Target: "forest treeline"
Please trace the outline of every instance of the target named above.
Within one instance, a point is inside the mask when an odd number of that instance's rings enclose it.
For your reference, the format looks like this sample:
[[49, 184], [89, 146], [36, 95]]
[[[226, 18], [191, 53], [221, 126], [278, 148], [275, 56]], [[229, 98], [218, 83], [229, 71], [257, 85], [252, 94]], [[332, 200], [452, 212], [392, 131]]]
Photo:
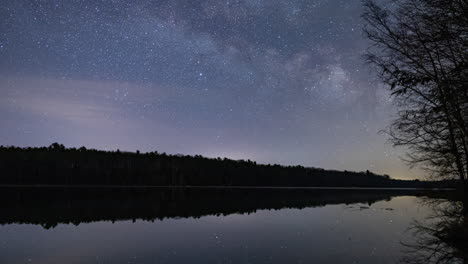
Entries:
[[210, 215], [250, 214], [262, 209], [277, 210], [284, 208], [303, 208], [316, 207], [334, 204], [354, 204], [359, 203], [359, 210], [364, 209], [376, 202], [403, 195], [411, 195], [425, 197], [451, 199], [454, 192], [399, 189], [387, 190], [367, 189], [363, 190], [343, 189], [336, 190], [308, 189], [273, 189], [269, 188], [259, 189], [223, 188], [183, 188], [169, 187], [137, 188], [99, 188], [25, 187], [0, 187], [0, 225], [7, 224], [37, 224], [49, 229], [59, 224], [77, 224], [99, 221], [119, 221], [139, 219], [149, 221], [162, 220], [168, 218], [197, 218]]
[[135, 152], [107, 151], [82, 148], [65, 148], [62, 144], [54, 143], [48, 147], [28, 148], [12, 147], [0, 147], [0, 184], [11, 185], [105, 185], [133, 186], [137, 185], [160, 186], [272, 186], [319, 187], [450, 187], [452, 182], [448, 181], [438, 182], [414, 180], [410, 181], [392, 179], [387, 175], [378, 175], [368, 171], [360, 172], [328, 170], [298, 166], [288, 166], [261, 164], [251, 161], [203, 157], [199, 155], [192, 156], [182, 155], [168, 155], [164, 153], [152, 152], [145, 153]]

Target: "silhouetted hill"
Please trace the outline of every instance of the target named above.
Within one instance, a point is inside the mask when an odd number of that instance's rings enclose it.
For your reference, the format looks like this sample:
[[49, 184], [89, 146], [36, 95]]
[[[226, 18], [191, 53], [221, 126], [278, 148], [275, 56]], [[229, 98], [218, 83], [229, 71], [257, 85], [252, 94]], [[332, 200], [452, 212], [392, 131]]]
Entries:
[[200, 156], [168, 155], [155, 152], [143, 153], [136, 152], [104, 151], [83, 148], [66, 148], [62, 145], [55, 143], [49, 147], [31, 148], [7, 147], [0, 147], [0, 184], [23, 185], [39, 184], [48, 185], [119, 185], [132, 186], [139, 185], [162, 186], [289, 186], [312, 187], [448, 187], [452, 182], [436, 182], [395, 180], [386, 175], [378, 175], [368, 171], [364, 172], [339, 171], [299, 166], [263, 165], [249, 160], [235, 160], [216, 158], [208, 158]]

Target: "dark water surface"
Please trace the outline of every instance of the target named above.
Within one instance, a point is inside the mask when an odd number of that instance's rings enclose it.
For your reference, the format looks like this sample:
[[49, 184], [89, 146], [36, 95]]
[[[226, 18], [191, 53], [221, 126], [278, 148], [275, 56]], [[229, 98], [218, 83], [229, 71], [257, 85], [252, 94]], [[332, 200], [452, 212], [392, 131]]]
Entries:
[[[449, 192], [425, 192], [412, 190], [310, 190], [163, 188], [15, 188], [0, 188], [0, 263], [397, 263], [402, 260], [409, 262], [417, 259], [409, 254], [408, 245], [416, 245], [421, 239], [408, 229], [418, 223], [427, 223], [429, 217], [434, 215], [434, 203], [438, 206], [449, 201]], [[455, 251], [455, 256], [448, 263], [463, 263]], [[426, 257], [430, 250], [421, 254]]]

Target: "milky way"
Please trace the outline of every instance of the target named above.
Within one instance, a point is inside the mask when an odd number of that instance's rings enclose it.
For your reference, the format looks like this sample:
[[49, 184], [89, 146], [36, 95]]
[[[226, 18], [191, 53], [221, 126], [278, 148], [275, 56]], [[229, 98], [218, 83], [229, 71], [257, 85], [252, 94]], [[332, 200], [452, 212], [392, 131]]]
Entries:
[[263, 0], [203, 1], [183, 0], [163, 1], [84, 0], [68, 1], [35, 1], [2, 1], [0, 16], [0, 145], [34, 146], [47, 145], [56, 141], [70, 147], [83, 145], [93, 148], [168, 152], [254, 160], [265, 163], [298, 164], [331, 169], [370, 170], [400, 178], [420, 176], [420, 171], [409, 171], [397, 157], [403, 153], [386, 144], [386, 136], [376, 133], [387, 126], [394, 110], [387, 94], [363, 59], [367, 44], [362, 34], [361, 1]]

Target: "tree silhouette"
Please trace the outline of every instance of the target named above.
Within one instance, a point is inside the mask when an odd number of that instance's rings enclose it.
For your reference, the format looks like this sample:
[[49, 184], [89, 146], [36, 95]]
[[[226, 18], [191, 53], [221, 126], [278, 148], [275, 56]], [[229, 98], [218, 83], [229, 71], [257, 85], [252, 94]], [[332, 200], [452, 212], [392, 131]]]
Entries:
[[458, 178], [466, 186], [468, 169], [468, 135], [467, 131], [468, 113], [468, 33], [468, 2], [464, 0], [408, 0], [388, 1], [388, 7], [384, 7], [371, 0], [365, 0], [365, 11], [362, 18], [367, 22], [364, 31], [371, 44], [366, 56], [368, 61], [377, 68], [380, 77], [389, 87], [395, 103], [398, 107], [397, 117], [386, 131], [390, 137], [390, 141], [396, 146], [405, 146], [408, 150], [406, 161], [411, 165], [420, 165], [436, 177]]
[[55, 142], [49, 147], [34, 148], [0, 147], [0, 184], [29, 185], [35, 184], [50, 185], [106, 185], [133, 186], [137, 185], [160, 186], [253, 186], [328, 187], [442, 187], [452, 185], [450, 181], [441, 182], [396, 180], [384, 175], [378, 175], [369, 171], [361, 172], [326, 170], [318, 168], [308, 168], [301, 166], [264, 165], [249, 161], [214, 158], [207, 158], [199, 155], [193, 156], [160, 154], [156, 152], [138, 153], [119, 151], [103, 151], [82, 147], [78, 149], [72, 148], [67, 148]]

